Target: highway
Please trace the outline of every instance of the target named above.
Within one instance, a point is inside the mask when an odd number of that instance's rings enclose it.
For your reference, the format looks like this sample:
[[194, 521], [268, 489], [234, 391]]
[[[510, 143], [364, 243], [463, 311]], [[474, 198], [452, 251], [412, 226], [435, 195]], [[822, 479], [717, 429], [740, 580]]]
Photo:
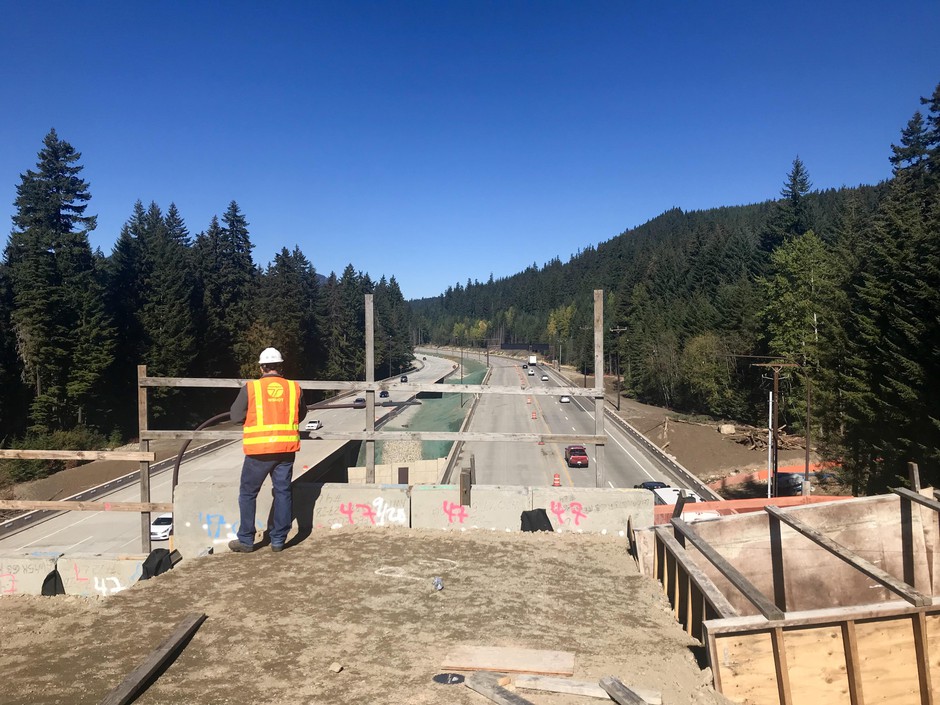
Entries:
[[[558, 474], [562, 486], [593, 487], [595, 483], [596, 452], [593, 445], [587, 447], [590, 462], [588, 468], [569, 468], [564, 458], [564, 446], [521, 442], [467, 442], [462, 449], [461, 467], [469, 467], [469, 457], [473, 454], [477, 484], [500, 485], [552, 486], [554, 474]], [[469, 430], [477, 432], [519, 432], [593, 435], [595, 431], [593, 398], [572, 396], [570, 403], [562, 403], [559, 396], [532, 395], [532, 397], [482, 394]], [[647, 480], [660, 480], [675, 485], [625, 434], [608, 422], [604, 429], [608, 439], [605, 449], [606, 486], [628, 488]], [[525, 385], [540, 388], [572, 385], [548, 366], [538, 365], [535, 376], [530, 376], [520, 361], [490, 356], [492, 371], [488, 384], [503, 386]]]

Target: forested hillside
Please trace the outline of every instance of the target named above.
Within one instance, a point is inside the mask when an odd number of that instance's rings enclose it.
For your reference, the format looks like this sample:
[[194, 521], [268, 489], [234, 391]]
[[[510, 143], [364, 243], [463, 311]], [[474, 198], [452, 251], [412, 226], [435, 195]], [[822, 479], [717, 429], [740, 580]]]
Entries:
[[685, 213], [677, 208], [597, 246], [581, 251], [565, 264], [557, 259], [504, 279], [454, 285], [438, 297], [411, 302], [418, 336], [436, 343], [477, 344], [547, 342], [562, 362], [593, 371], [592, 290], [606, 291], [605, 361], [610, 371], [621, 374], [626, 391], [641, 400], [683, 411], [766, 424], [770, 370], [761, 363], [783, 362], [781, 423], [791, 430], [805, 431], [809, 387], [811, 430], [825, 456], [842, 463], [846, 475], [858, 491], [875, 491], [902, 481], [906, 461], [917, 461], [930, 481], [940, 482], [940, 181], [940, 85], [905, 126], [892, 150], [893, 178], [877, 185], [814, 192], [806, 164], [795, 158], [777, 201]]
[[[254, 265], [248, 220], [235, 201], [193, 238], [175, 205], [134, 204], [109, 257], [90, 248], [88, 233], [95, 228], [95, 216], [87, 214], [93, 196], [82, 176], [81, 154], [52, 130], [44, 139], [35, 169], [25, 170], [18, 185], [13, 226], [0, 266], [0, 419], [5, 446], [36, 448], [91, 448], [128, 439], [136, 432], [136, 367], [144, 363], [151, 375], [224, 378], [256, 376], [259, 351], [273, 345], [285, 355], [285, 374], [298, 379], [364, 379], [364, 293], [374, 293], [377, 377], [411, 362], [409, 311], [394, 277], [376, 282], [349, 264], [341, 274], [322, 278], [300, 248], [283, 248], [265, 268]], [[156, 389], [150, 391], [151, 427], [189, 427], [227, 409], [235, 393]], [[15, 466], [22, 478], [49, 469], [21, 463]]]

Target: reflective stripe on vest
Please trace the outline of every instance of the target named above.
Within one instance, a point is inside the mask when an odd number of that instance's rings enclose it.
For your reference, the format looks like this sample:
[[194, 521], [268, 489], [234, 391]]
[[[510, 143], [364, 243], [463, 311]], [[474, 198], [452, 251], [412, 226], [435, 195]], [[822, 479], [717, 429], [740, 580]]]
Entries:
[[300, 445], [298, 404], [302, 393], [298, 383], [274, 376], [250, 381], [247, 386], [248, 398], [248, 407], [243, 432], [243, 451], [247, 455], [296, 452]]

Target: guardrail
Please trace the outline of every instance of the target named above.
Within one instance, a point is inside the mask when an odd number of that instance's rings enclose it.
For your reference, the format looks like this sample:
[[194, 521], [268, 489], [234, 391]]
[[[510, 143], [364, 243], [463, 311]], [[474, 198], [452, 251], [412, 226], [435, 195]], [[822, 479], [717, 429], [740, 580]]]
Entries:
[[605, 413], [608, 418], [643, 447], [662, 467], [665, 472], [669, 475], [680, 485], [684, 485], [696, 492], [705, 500], [720, 501], [724, 499], [687, 469], [666, 453], [637, 429], [605, 406]]
[[[63, 513], [56, 510], [36, 510], [19, 515], [0, 523], [0, 539], [10, 536]], [[65, 498], [63, 501], [83, 501], [95, 499], [138, 482], [140, 478], [140, 469]], [[223, 439], [209, 442], [184, 454], [183, 461], [190, 460], [229, 444], [235, 441]], [[172, 469], [176, 461], [176, 455], [151, 465], [151, 477], [166, 471]]]

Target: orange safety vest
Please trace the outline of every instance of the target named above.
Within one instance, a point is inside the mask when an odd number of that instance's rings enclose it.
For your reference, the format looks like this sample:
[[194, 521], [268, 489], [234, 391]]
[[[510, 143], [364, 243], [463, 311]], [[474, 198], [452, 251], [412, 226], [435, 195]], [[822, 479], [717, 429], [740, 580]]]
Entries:
[[247, 382], [248, 402], [247, 412], [243, 430], [243, 450], [246, 455], [297, 452], [300, 446], [298, 407], [302, 392], [298, 383], [275, 376], [271, 376]]

